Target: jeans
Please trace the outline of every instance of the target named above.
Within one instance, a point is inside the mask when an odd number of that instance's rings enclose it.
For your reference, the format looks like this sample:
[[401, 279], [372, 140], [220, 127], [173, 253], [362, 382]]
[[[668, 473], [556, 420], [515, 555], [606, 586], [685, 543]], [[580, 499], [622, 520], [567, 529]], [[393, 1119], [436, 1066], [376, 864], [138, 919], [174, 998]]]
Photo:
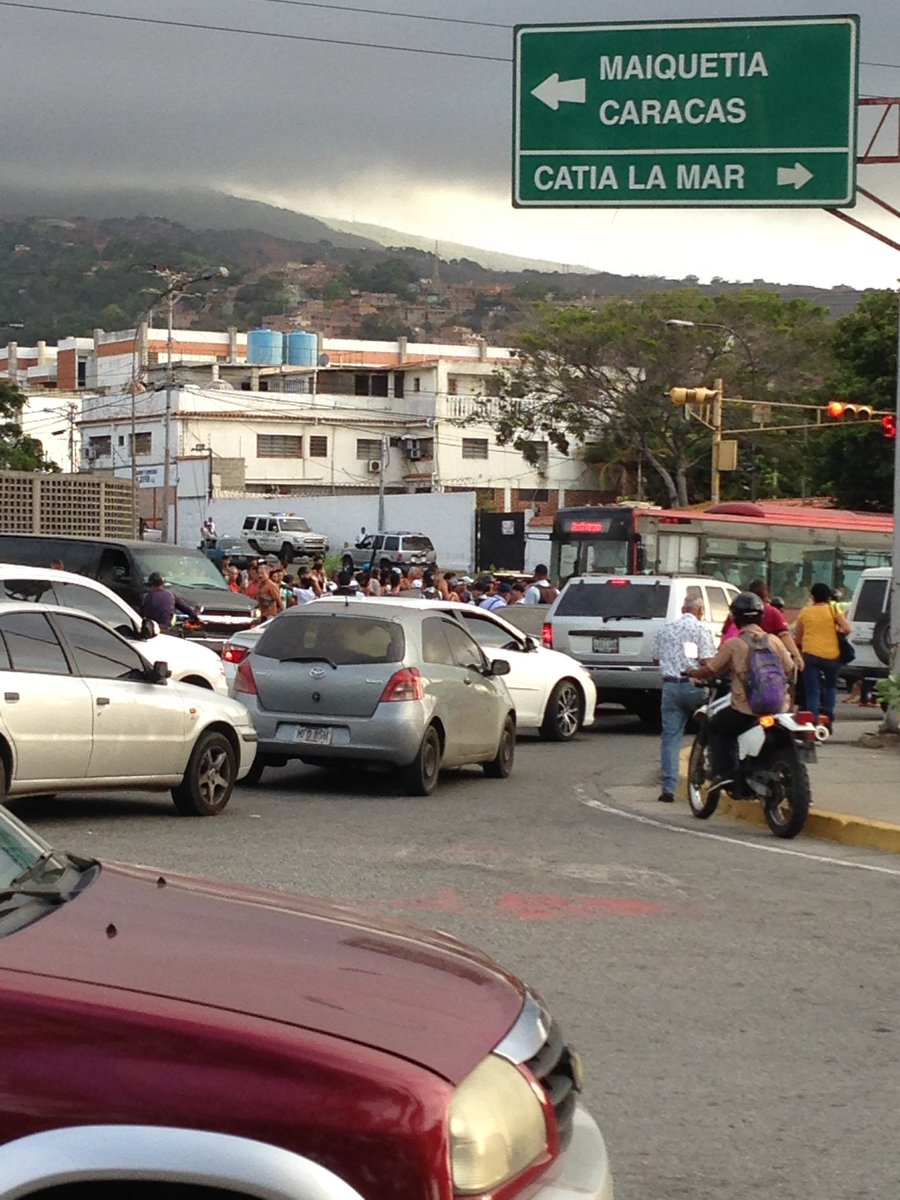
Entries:
[[721, 710], [708, 720], [707, 727], [712, 772], [715, 778], [734, 780], [738, 771], [737, 748], [737, 736], [758, 722], [758, 716], [743, 713], [730, 706]]
[[825, 715], [833, 725], [835, 715], [837, 683], [840, 659], [825, 659], [815, 655], [803, 653], [804, 667], [803, 675], [806, 707], [816, 717]]
[[692, 685], [691, 681], [663, 682], [661, 710], [662, 729], [661, 752], [662, 791], [674, 795], [678, 780], [678, 759], [681, 741], [689, 719], [695, 711], [706, 699], [706, 689]]

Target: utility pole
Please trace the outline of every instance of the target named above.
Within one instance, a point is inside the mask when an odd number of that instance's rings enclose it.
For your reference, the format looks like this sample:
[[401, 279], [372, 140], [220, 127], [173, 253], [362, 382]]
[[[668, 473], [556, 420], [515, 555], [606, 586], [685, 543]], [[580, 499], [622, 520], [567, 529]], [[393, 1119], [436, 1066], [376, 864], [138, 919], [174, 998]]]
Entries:
[[[893, 568], [890, 588], [889, 631], [890, 655], [889, 673], [895, 677], [900, 671], [900, 577], [898, 573], [900, 569], [900, 437], [895, 436], [894, 443], [893, 533], [892, 562]], [[896, 392], [896, 415], [895, 430], [900, 424], [900, 292], [898, 292], [898, 350]], [[895, 732], [900, 731], [900, 721], [897, 713], [890, 710], [885, 714], [885, 727]]]
[[711, 503], [716, 506], [720, 500], [720, 480], [722, 433], [722, 409], [724, 384], [722, 378], [714, 379], [714, 394], [711, 405], [712, 446], [711, 469], [711, 487], [710, 491]]
[[379, 478], [377, 527], [379, 531], [383, 531], [385, 527], [385, 483], [384, 479], [387, 456], [386, 436], [383, 434], [380, 440]]

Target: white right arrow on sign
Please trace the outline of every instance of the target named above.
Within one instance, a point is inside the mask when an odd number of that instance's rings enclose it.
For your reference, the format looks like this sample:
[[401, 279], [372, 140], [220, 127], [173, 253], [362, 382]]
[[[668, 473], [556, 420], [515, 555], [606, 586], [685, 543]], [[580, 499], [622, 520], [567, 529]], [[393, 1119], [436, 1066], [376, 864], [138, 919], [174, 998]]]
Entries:
[[554, 111], [558, 109], [561, 102], [586, 103], [586, 79], [561, 80], [558, 73], [554, 73], [533, 89], [531, 94]]
[[777, 185], [782, 186], [792, 185], [797, 191], [813, 178], [813, 174], [798, 161], [791, 167], [777, 167]]

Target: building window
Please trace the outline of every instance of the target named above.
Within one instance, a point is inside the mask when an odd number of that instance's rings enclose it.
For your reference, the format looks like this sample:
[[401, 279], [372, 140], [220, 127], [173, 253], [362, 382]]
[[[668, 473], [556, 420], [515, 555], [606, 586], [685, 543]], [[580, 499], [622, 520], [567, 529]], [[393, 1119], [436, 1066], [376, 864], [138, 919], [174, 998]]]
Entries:
[[500, 380], [496, 378], [488, 378], [484, 379], [484, 392], [485, 396], [495, 398], [500, 396], [501, 392]]
[[[134, 438], [134, 456], [150, 454], [152, 449], [152, 438], [150, 432], [142, 432], [136, 434]], [[129, 444], [131, 443], [131, 439], [129, 435]]]
[[404, 372], [396, 372], [394, 375], [394, 398], [403, 398], [404, 392]]
[[455, 397], [458, 393], [458, 377], [449, 376], [448, 379], [448, 394]]
[[112, 451], [111, 435], [103, 435], [88, 438], [88, 447], [93, 458], [110, 455]]
[[308, 451], [309, 457], [327, 458], [328, 454], [328, 438], [324, 435], [310, 435], [308, 441], [309, 446]]
[[303, 436], [269, 434], [256, 436], [257, 437], [257, 457], [288, 458], [301, 458], [303, 449]]
[[548, 466], [548, 461], [549, 447], [547, 441], [531, 441], [526, 444], [531, 448], [532, 452], [527, 460], [533, 463], [535, 469], [540, 472], [546, 471]]
[[356, 441], [356, 457], [358, 461], [380, 459], [382, 452], [382, 444], [381, 439], [376, 439], [358, 438]]
[[462, 457], [466, 459], [488, 459], [488, 438], [468, 438], [464, 437], [462, 440]]
[[414, 377], [412, 383], [413, 381], [413, 391], [418, 394], [421, 390], [421, 382], [420, 377]]

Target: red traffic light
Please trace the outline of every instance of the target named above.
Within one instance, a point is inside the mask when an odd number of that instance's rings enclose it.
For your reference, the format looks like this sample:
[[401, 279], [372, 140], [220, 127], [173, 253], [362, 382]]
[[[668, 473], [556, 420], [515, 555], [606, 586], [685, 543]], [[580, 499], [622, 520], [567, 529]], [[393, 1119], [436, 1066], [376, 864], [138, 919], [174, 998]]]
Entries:
[[882, 417], [881, 422], [885, 438], [892, 440], [896, 438], [896, 418], [894, 414], [887, 414]]
[[841, 421], [872, 421], [875, 412], [871, 406], [862, 404], [850, 403], [840, 400], [833, 400], [827, 405], [825, 412], [830, 420]]

